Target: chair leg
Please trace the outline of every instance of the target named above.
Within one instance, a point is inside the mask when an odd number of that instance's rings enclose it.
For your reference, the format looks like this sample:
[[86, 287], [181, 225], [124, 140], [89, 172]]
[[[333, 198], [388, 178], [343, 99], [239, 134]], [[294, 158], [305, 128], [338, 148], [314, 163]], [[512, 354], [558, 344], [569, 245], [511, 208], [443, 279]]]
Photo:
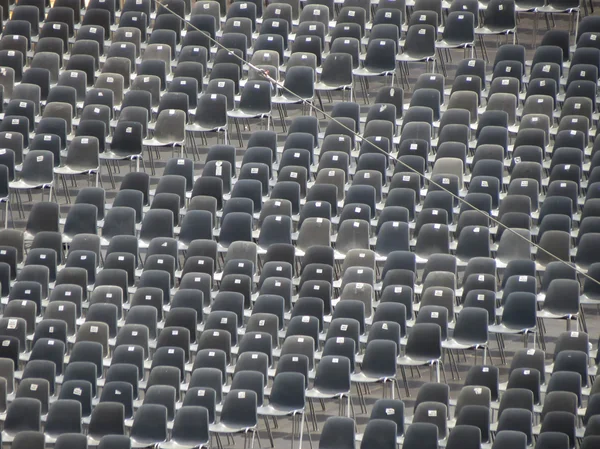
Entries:
[[575, 21], [574, 39], [576, 40], [578, 31], [579, 21], [579, 15], [580, 13], [579, 8], [577, 11], [574, 19]]
[[312, 420], [313, 422], [313, 428], [316, 432], [318, 429], [316, 418], [316, 414], [315, 413], [313, 400], [310, 397], [308, 400], [308, 403]]
[[106, 165], [108, 173], [112, 188], [115, 189], [115, 182], [113, 173], [110, 165], [110, 161], [106, 160]]
[[405, 388], [405, 392], [408, 398], [409, 396], [410, 398], [410, 391], [408, 387], [408, 385], [405, 368], [406, 367], [402, 366], [400, 368]]
[[15, 194], [17, 201], [17, 208], [19, 212], [19, 217], [22, 218], [24, 217], [24, 210], [20, 193], [17, 189], [15, 192]]
[[270, 425], [268, 421], [268, 417], [266, 416], [264, 416], [264, 420], [267, 432], [271, 445], [272, 448], [274, 448], [274, 442], [271, 430]]
[[581, 327], [583, 331], [587, 333], [587, 326], [585, 314], [583, 306], [580, 306], [580, 308], [579, 319], [581, 323]]
[[237, 118], [233, 120], [235, 121], [234, 122], [236, 129], [238, 137], [238, 139], [240, 147], [243, 147], [243, 144], [241, 131], [239, 121]]
[[[304, 411], [299, 416], [298, 421], [296, 418], [296, 414], [292, 415], [292, 420], [293, 428], [291, 437], [291, 449], [294, 449], [294, 435], [298, 432], [298, 449], [302, 449], [302, 444], [304, 425]], [[300, 429], [297, 428], [299, 424]]]
[[537, 12], [533, 11], [534, 20], [533, 39], [533, 48], [536, 48], [537, 39], [538, 25], [538, 16]]
[[[302, 419], [305, 424], [306, 424], [306, 428], [307, 436], [309, 441], [310, 449], [313, 449], [312, 438], [310, 431], [310, 428], [306, 414], [306, 412], [302, 412]], [[299, 449], [301, 449], [302, 437], [302, 433], [303, 427], [301, 427], [301, 433]], [[301, 425], [304, 426], [304, 424]]]

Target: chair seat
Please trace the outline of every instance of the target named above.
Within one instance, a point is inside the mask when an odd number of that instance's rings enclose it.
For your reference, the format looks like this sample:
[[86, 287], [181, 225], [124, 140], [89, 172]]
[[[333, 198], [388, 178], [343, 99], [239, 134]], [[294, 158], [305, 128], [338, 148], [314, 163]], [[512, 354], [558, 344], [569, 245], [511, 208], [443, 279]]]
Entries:
[[13, 181], [9, 183], [9, 188], [22, 190], [23, 189], [28, 189], [45, 188], [52, 187], [53, 183], [54, 182], [43, 184], [45, 183], [39, 184], [37, 184], [29, 183], [23, 180], [16, 180], [18, 181]]
[[239, 119], [258, 118], [262, 118], [270, 116], [271, 112], [245, 110], [239, 109], [235, 109], [227, 113], [229, 117]]
[[384, 382], [390, 379], [393, 379], [394, 377], [381, 376], [374, 373], [369, 374], [362, 371], [361, 372], [352, 374], [351, 379], [352, 382], [361, 383], [371, 383]]
[[454, 339], [450, 339], [442, 342], [442, 347], [446, 349], [457, 350], [464, 350], [473, 348], [476, 349], [480, 348], [487, 347], [487, 342], [483, 343], [479, 342], [474, 342], [458, 341]]
[[248, 425], [242, 425], [234, 423], [229, 424], [221, 422], [215, 424], [211, 424], [209, 427], [210, 432], [215, 433], [224, 434], [222, 433], [229, 434], [252, 431], [256, 428], [256, 425], [246, 426]]
[[454, 42], [445, 40], [441, 40], [436, 42], [436, 48], [446, 48], [450, 49], [455, 48], [465, 48], [470, 47], [474, 45], [474, 41], [470, 42]]
[[99, 154], [100, 159], [105, 160], [119, 160], [132, 159], [142, 157], [142, 155], [140, 154], [124, 154], [116, 153], [109, 151], [105, 151], [105, 152]]
[[415, 358], [408, 356], [402, 356], [397, 359], [397, 364], [401, 366], [416, 366], [431, 365], [439, 361], [437, 359], [419, 358]]
[[427, 61], [432, 60], [435, 58], [435, 54], [429, 55], [417, 55], [419, 56], [412, 55], [405, 53], [397, 55], [396, 56], [396, 61], [401, 62], [412, 62]]
[[211, 132], [226, 131], [226, 124], [222, 125], [223, 126], [210, 127], [210, 128], [195, 124], [190, 124], [192, 125], [186, 125], [186, 131], [193, 132]]
[[322, 82], [317, 82], [314, 87], [316, 91], [322, 90], [323, 91], [327, 91], [345, 89], [350, 89], [352, 88], [352, 84], [345, 84], [335, 85], [329, 84]]
[[265, 416], [286, 416], [304, 412], [304, 409], [299, 409], [295, 407], [275, 407], [269, 404], [264, 406], [258, 407], [257, 411], [258, 415]]
[[577, 11], [579, 11], [579, 6], [565, 6], [561, 7], [558, 5], [547, 5], [537, 9], [537, 12], [546, 14], [563, 13], [571, 13]]
[[333, 391], [322, 391], [317, 389], [313, 387], [312, 389], [307, 390], [306, 395], [307, 398], [316, 399], [331, 399], [344, 397], [349, 395], [350, 391], [345, 392]]
[[[501, 324], [493, 325], [489, 326], [489, 333], [508, 334], [519, 334], [524, 333], [535, 332], [536, 328], [514, 328], [508, 327], [502, 323]], [[497, 315], [498, 317], [501, 313]]]
[[281, 94], [272, 98], [272, 103], [275, 104], [294, 104], [301, 103], [305, 101], [310, 101], [313, 99], [311, 98], [301, 98], [298, 96], [285, 93]]
[[373, 69], [362, 67], [363, 68], [354, 69], [353, 74], [357, 76], [380, 76], [393, 74], [395, 72], [395, 68], [393, 69]]
[[155, 146], [159, 147], [161, 146], [178, 145], [182, 145], [185, 143], [185, 139], [184, 139], [180, 141], [172, 142], [174, 141], [162, 141], [155, 138], [151, 138], [153, 139], [146, 139], [143, 141], [143, 145], [148, 146]]
[[95, 168], [87, 169], [80, 169], [72, 167], [66, 165], [64, 166], [57, 167], [54, 169], [54, 173], [60, 175], [75, 175], [80, 174], [91, 173], [95, 172], [99, 170], [99, 166]]
[[205, 447], [209, 445], [210, 440], [204, 441], [180, 440], [172, 440], [164, 443], [160, 443], [160, 448], [169, 449], [190, 449], [200, 447]]
[[493, 28], [483, 26], [475, 29], [475, 34], [480, 35], [489, 35], [508, 34], [513, 33], [515, 32], [515, 28], [501, 28], [491, 27]]
[[542, 310], [537, 312], [537, 318], [546, 319], [574, 319], [578, 317], [578, 311], [573, 313], [573, 311], [568, 312], [563, 310], [562, 312], [556, 311]]

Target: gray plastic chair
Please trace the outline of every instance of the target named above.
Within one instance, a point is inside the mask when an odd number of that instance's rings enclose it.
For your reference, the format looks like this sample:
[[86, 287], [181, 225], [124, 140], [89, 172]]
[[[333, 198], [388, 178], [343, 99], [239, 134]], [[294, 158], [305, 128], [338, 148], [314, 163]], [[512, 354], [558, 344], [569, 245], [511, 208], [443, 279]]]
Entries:
[[[24, 190], [45, 189], [49, 189], [49, 197], [52, 198], [54, 183], [53, 171], [54, 167], [54, 155], [49, 151], [40, 150], [31, 151], [26, 155], [24, 160], [20, 178], [9, 183], [9, 188], [19, 191]], [[18, 196], [18, 201], [20, 201], [20, 196]]]
[[174, 149], [178, 146], [181, 148], [179, 157], [184, 158], [186, 114], [183, 110], [169, 109], [161, 112], [156, 121], [153, 138], [144, 141], [144, 145], [159, 147], [170, 146]]
[[166, 441], [168, 436], [167, 433], [167, 408], [162, 405], [144, 403], [137, 411], [131, 429], [130, 435], [132, 447], [145, 447], [152, 444], [158, 444]]
[[227, 434], [244, 433], [244, 447], [247, 447], [248, 433], [256, 433], [258, 423], [257, 412], [257, 396], [254, 391], [246, 390], [231, 390], [224, 400], [220, 422], [209, 426], [211, 432], [217, 434]]
[[319, 441], [319, 449], [355, 449], [355, 426], [354, 422], [351, 418], [334, 416], [327, 419], [324, 423]]
[[85, 137], [75, 137], [68, 146], [67, 155], [65, 164], [55, 168], [53, 172], [63, 179], [63, 184], [65, 195], [69, 201], [70, 195], [64, 177], [86, 174], [91, 175], [96, 174], [95, 187], [98, 187], [100, 166], [99, 161], [99, 140], [95, 137], [87, 136]]
[[187, 447], [208, 447], [209, 441], [209, 412], [206, 407], [187, 405], [179, 410], [175, 417], [172, 434], [169, 442], [160, 445], [162, 447], [168, 448]]

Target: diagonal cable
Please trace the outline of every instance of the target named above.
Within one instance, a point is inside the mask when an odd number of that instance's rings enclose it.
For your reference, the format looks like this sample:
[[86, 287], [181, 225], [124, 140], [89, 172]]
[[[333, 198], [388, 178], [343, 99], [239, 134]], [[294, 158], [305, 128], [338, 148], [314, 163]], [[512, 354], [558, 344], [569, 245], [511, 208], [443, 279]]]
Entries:
[[[458, 195], [455, 194], [442, 185], [426, 177], [416, 170], [389, 153], [373, 142], [370, 142], [370, 146], [374, 148], [403, 167], [409, 172], [415, 173], [421, 178], [438, 189], [446, 192], [459, 202], [468, 206], [481, 214], [498, 226], [510, 232], [531, 246], [548, 255], [556, 261], [560, 262], [574, 269], [577, 274], [600, 285], [600, 281], [589, 275], [575, 264], [563, 260], [531, 240], [520, 234], [512, 228], [506, 226], [490, 214], [478, 208]], [[271, 77], [268, 72], [243, 59], [230, 49], [224, 46], [217, 40], [211, 37], [209, 33], [200, 29], [188, 20], [176, 13], [159, 0], [153, 0], [157, 5], [157, 12], [159, 7], [163, 8], [171, 14], [177, 17], [185, 23], [188, 27], [193, 29], [202, 33], [212, 42], [218, 47], [227, 51], [232, 55], [250, 68], [262, 74], [262, 76], [274, 85], [293, 96], [298, 98], [299, 102], [320, 113], [327, 119], [335, 122], [350, 133], [359, 140], [364, 140], [362, 134], [357, 132], [316, 106], [310, 101], [299, 96], [294, 92], [288, 88], [281, 82]]]

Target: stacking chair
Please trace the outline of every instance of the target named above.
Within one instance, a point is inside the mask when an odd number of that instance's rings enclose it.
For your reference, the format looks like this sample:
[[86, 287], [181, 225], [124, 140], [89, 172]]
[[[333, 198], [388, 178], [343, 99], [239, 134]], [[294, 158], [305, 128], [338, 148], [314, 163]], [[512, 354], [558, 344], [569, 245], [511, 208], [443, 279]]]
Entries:
[[363, 94], [366, 99], [366, 92], [363, 78], [374, 76], [392, 76], [392, 84], [396, 68], [396, 60], [395, 55], [397, 51], [397, 44], [393, 41], [389, 39], [373, 39], [368, 43], [367, 54], [363, 66], [354, 70], [354, 75], [359, 77], [363, 86]]
[[491, 1], [487, 6], [484, 12], [484, 18], [482, 26], [475, 30], [476, 35], [479, 35], [482, 50], [487, 59], [487, 53], [483, 39], [485, 35], [513, 35], [513, 45], [516, 41], [516, 16], [515, 3], [512, 1], [497, 0], [499, 1]]
[[407, 395], [410, 395], [404, 369], [405, 366], [436, 366], [436, 378], [439, 382], [440, 374], [441, 352], [441, 329], [437, 324], [429, 323], [423, 323], [414, 325], [408, 339], [405, 355], [398, 359], [398, 363], [401, 367]]
[[[415, 24], [409, 28], [404, 46], [404, 52], [396, 58], [401, 64], [410, 62], [423, 61], [427, 62], [426, 73], [435, 71], [435, 28], [430, 25], [421, 25]], [[428, 67], [430, 62], [432, 62], [432, 68]], [[406, 80], [406, 73], [404, 76]]]
[[221, 419], [219, 423], [208, 426], [211, 432], [216, 434], [227, 433], [225, 434], [240, 433], [244, 433], [245, 445], [249, 432], [256, 432], [258, 423], [257, 412], [257, 396], [254, 391], [246, 390], [231, 390], [225, 399], [221, 415]]
[[[22, 169], [20, 179], [9, 183], [9, 187], [17, 191], [25, 190], [44, 189], [48, 188], [50, 197], [52, 197], [52, 191], [54, 184], [53, 176], [54, 160], [54, 155], [49, 151], [30, 151], [25, 158]], [[22, 207], [19, 194], [17, 197], [19, 205]]]
[[65, 176], [72, 176], [81, 174], [96, 175], [96, 187], [98, 186], [99, 172], [99, 143], [97, 137], [75, 137], [69, 145], [65, 164], [53, 169], [56, 174], [63, 177], [63, 187], [68, 200], [70, 198], [66, 185]]
[[339, 448], [350, 449], [355, 447], [355, 425], [354, 420], [348, 417], [334, 417], [327, 419], [323, 426], [323, 427], [319, 441], [319, 447], [323, 449], [334, 449]]
[[[313, 387], [307, 391], [307, 398], [311, 401], [314, 399], [339, 399], [341, 413], [347, 404], [349, 410], [351, 405], [350, 392], [351, 385], [350, 372], [350, 360], [345, 357], [326, 356], [322, 358], [318, 366]], [[315, 424], [314, 419], [317, 418], [313, 416], [313, 425]]]
[[258, 118], [267, 120], [267, 129], [268, 131], [271, 119], [271, 87], [269, 82], [265, 81], [254, 81], [245, 85], [240, 98], [239, 107], [228, 112], [228, 116], [234, 119], [238, 133], [238, 139], [241, 147], [242, 145], [242, 137], [239, 125], [239, 120], [243, 119]]

